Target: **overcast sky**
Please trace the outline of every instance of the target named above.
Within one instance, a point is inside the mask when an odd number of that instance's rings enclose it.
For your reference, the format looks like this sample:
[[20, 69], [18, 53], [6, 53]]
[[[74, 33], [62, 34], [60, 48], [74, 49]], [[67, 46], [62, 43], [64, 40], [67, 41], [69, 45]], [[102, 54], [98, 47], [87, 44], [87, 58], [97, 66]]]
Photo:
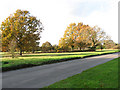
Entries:
[[63, 37], [64, 31], [65, 31], [67, 26], [71, 23], [75, 23], [82, 22], [85, 24], [90, 24], [88, 25], [93, 26], [97, 25], [103, 29], [106, 33], [112, 37], [112, 41], [113, 39], [117, 44], [118, 40], [118, 1], [120, 0], [1, 0], [0, 7], [0, 12], [1, 10], [0, 17], [0, 23], [11, 14], [12, 14], [18, 9], [24, 10], [28, 10], [32, 15], [38, 17], [36, 18], [40, 19], [44, 26], [44, 30], [41, 35], [42, 37], [40, 41], [40, 45], [45, 42], [48, 41], [53, 45], [54, 44], [58, 44], [60, 38]]

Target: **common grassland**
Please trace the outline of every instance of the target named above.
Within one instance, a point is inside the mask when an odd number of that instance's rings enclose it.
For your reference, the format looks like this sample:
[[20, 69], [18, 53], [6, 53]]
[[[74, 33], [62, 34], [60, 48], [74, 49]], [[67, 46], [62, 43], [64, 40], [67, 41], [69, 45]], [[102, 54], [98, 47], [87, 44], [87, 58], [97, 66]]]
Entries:
[[68, 60], [71, 60], [79, 58], [83, 58], [85, 57], [97, 55], [110, 53], [117, 52], [119, 51], [117, 50], [99, 50], [95, 52], [75, 52], [59, 53], [46, 53], [30, 54], [23, 54], [23, 56], [14, 58], [9, 57], [9, 54], [5, 53], [0, 53], [2, 57], [0, 57], [2, 60], [2, 65], [0, 66], [4, 72], [5, 71], [12, 70], [22, 68], [34, 66], [36, 66], [40, 65], [53, 63], [60, 62]]

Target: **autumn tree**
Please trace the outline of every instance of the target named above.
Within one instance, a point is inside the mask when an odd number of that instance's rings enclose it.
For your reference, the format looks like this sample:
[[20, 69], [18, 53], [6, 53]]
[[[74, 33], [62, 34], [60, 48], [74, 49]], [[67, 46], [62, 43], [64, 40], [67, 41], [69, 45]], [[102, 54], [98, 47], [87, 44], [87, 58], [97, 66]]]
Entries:
[[116, 43], [114, 47], [113, 48], [113, 49], [117, 49], [120, 50], [120, 44]]
[[111, 49], [115, 47], [115, 42], [112, 40], [104, 40], [104, 45], [106, 49]]
[[48, 51], [52, 49], [52, 46], [50, 42], [46, 41], [46, 42], [42, 44], [42, 51]]
[[68, 39], [62, 38], [59, 40], [59, 43], [58, 47], [59, 45], [59, 50], [67, 51], [68, 50], [68, 46], [69, 44], [67, 40]]
[[75, 38], [76, 36], [75, 41], [75, 47], [76, 45], [79, 49], [80, 50], [83, 48], [84, 49], [90, 45], [90, 38], [89, 34], [90, 30], [89, 32], [90, 28], [90, 26], [86, 25], [85, 25], [82, 23], [78, 23], [77, 28], [75, 34], [76, 32], [75, 36], [76, 34]]
[[108, 36], [107, 36], [105, 32], [99, 27], [97, 26], [91, 27], [88, 25], [86, 25], [81, 22], [76, 25], [75, 23], [71, 23], [67, 28], [64, 34], [63, 39], [62, 37], [59, 41], [59, 46], [65, 48], [66, 46], [71, 48], [72, 51], [74, 47], [78, 47], [80, 49], [78, 50], [84, 49], [88, 47], [89, 47], [93, 50], [96, 50], [96, 48], [99, 44], [102, 50], [102, 46], [104, 42], [104, 40], [106, 40], [110, 37]]
[[0, 30], [1, 28], [2, 34], [2, 45], [4, 46], [8, 46], [9, 43], [10, 45], [11, 40], [15, 39], [16, 40], [17, 48], [19, 48], [20, 52], [20, 54], [21, 56], [24, 49], [26, 50], [26, 48], [29, 48], [29, 50], [31, 46], [32, 48], [36, 47], [36, 43], [39, 39], [40, 41], [40, 35], [43, 29], [43, 26], [41, 22], [35, 17], [30, 14], [29, 11], [23, 10], [19, 10], [18, 8], [15, 13], [11, 15], [2, 22], [1, 26]]
[[90, 39], [92, 46], [91, 45], [92, 50], [96, 50], [96, 48], [99, 44], [104, 42], [104, 39], [105, 41], [108, 37], [104, 31], [99, 27], [97, 26], [93, 26], [95, 27], [91, 27], [90, 32]]
[[67, 28], [64, 34], [63, 39], [62, 37], [59, 41], [59, 46], [65, 48], [66, 46], [71, 48], [71, 52], [72, 51], [74, 47], [78, 47], [80, 51], [83, 47], [83, 49], [87, 47], [89, 44], [90, 46], [90, 38], [89, 34], [90, 36], [89, 32], [90, 33], [89, 29], [90, 31], [90, 26], [86, 25], [85, 25], [81, 22], [76, 25], [75, 23], [71, 23]]
[[55, 44], [52, 46], [52, 51], [53, 49], [56, 53], [58, 48], [58, 45]]
[[59, 46], [65, 48], [67, 44], [67, 47], [70, 47], [71, 48], [71, 52], [72, 51], [74, 47], [75, 37], [74, 38], [75, 34], [74, 36], [75, 33], [74, 33], [76, 30], [76, 24], [75, 23], [71, 23], [66, 29], [65, 33], [64, 34], [63, 38], [61, 38], [61, 40], [59, 42]]

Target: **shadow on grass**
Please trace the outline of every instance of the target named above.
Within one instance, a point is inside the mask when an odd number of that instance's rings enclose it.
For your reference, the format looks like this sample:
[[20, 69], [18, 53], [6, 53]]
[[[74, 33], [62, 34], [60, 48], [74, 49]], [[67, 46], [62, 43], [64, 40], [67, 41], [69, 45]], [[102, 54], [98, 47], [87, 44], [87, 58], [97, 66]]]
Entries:
[[33, 57], [46, 56], [62, 56], [75, 55], [88, 55], [93, 53], [81, 53], [79, 54], [53, 54], [49, 55], [51, 54], [47, 55], [25, 55], [21, 57]]
[[101, 50], [103, 51], [99, 50], [101, 51], [94, 51], [97, 52], [103, 52], [112, 51], [110, 50]]
[[[21, 57], [34, 57], [47, 56], [63, 56], [76, 55], [89, 55], [90, 54], [91, 55], [93, 53], [77, 53], [79, 54], [75, 53], [76, 54], [72, 53], [74, 54], [41, 54], [37, 55], [39, 54], [35, 55], [24, 55]], [[8, 56], [2, 56], [5, 57], [10, 57], [10, 55]]]

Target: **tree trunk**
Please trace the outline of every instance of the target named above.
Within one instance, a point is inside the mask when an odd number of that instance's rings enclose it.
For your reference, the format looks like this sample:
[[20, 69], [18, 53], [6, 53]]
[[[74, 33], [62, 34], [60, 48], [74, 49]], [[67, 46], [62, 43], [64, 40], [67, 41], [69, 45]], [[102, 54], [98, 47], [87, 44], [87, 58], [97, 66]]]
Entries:
[[79, 48], [77, 49], [81, 51], [81, 47], [77, 47]]
[[83, 52], [85, 49], [86, 48], [83, 48]]
[[80, 52], [82, 48], [80, 46]]
[[20, 56], [22, 56], [22, 49], [20, 47]]
[[35, 53], [35, 50], [32, 50], [32, 53]]
[[71, 46], [71, 51], [73, 51], [74, 46]]
[[96, 51], [96, 45], [94, 44], [96, 44], [93, 38], [92, 42], [93, 40], [93, 45], [92, 50], [95, 51]]
[[93, 51], [96, 51], [96, 46], [94, 46], [93, 49]]
[[101, 52], [103, 48], [101, 44]]

